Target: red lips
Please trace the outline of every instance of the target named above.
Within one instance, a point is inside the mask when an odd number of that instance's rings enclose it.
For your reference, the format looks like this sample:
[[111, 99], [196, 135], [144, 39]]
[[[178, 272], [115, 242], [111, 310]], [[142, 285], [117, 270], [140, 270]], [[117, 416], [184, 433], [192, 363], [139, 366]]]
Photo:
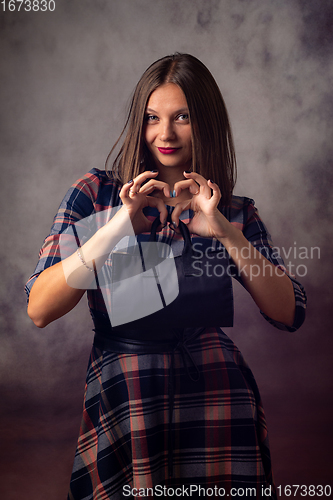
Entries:
[[160, 147], [156, 148], [158, 149], [160, 153], [165, 154], [171, 154], [176, 152], [181, 148], [167, 148]]

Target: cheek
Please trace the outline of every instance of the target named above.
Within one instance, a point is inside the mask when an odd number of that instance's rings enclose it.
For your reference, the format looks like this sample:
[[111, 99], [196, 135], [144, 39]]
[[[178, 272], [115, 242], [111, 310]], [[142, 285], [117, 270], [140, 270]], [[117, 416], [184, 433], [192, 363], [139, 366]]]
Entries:
[[191, 135], [188, 139], [187, 144], [188, 142], [188, 148], [191, 153], [192, 153], [192, 144]]
[[154, 139], [154, 135], [151, 130], [146, 130], [143, 137], [145, 142], [148, 147], [150, 146]]

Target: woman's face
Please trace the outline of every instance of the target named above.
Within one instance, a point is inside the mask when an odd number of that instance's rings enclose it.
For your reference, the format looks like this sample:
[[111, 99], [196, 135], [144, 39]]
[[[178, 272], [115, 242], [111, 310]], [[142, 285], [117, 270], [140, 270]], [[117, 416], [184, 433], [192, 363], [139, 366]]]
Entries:
[[151, 95], [148, 102], [146, 110], [144, 133], [145, 142], [155, 162], [157, 169], [170, 168], [177, 168], [181, 172], [191, 168], [192, 153], [191, 127], [187, 102], [184, 93], [176, 84], [168, 83], [157, 88]]

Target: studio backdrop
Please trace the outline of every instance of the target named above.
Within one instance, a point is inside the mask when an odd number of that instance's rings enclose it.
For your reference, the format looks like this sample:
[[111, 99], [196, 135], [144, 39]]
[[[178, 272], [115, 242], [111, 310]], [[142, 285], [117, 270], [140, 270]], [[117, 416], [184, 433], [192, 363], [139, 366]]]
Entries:
[[7, 500], [56, 500], [66, 498], [81, 417], [85, 375], [93, 334], [85, 297], [73, 312], [40, 330], [27, 317], [24, 284], [34, 270], [40, 246], [47, 235], [60, 202], [72, 182], [93, 168], [104, 169], [105, 159], [123, 127], [130, 96], [139, 77], [155, 59], [176, 51], [194, 54], [211, 70], [224, 96], [233, 131], [238, 165], [236, 194], [253, 198], [289, 270], [304, 284], [308, 298], [307, 320], [297, 333], [280, 332], [264, 320], [246, 292], [235, 282], [235, 326], [225, 331], [242, 351], [259, 384], [267, 418], [276, 485], [331, 485], [332, 473], [332, 187], [332, 117], [333, 3], [329, 0], [132, 0], [58, 0], [36, 3], [29, 11], [27, 2], [0, 2], [1, 168], [1, 247], [0, 450], [1, 462], [0, 497]]

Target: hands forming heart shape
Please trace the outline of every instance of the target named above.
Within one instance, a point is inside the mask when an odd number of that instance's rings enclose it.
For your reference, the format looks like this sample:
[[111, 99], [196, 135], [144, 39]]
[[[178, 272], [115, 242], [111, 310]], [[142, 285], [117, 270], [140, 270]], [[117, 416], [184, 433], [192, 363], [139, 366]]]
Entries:
[[[172, 226], [178, 233], [179, 217], [184, 210], [190, 209], [195, 213], [188, 225], [189, 232], [204, 237], [223, 238], [227, 236], [230, 223], [217, 208], [221, 197], [220, 189], [213, 181], [207, 180], [199, 174], [194, 172], [183, 172], [184, 178], [173, 185], [173, 194], [168, 184], [158, 179], [158, 171], [145, 171], [134, 179], [125, 184], [120, 191], [120, 197], [129, 214], [135, 233], [139, 234], [150, 231], [151, 223], [144, 214], [142, 210], [148, 206], [158, 208], [162, 225], [166, 223], [168, 213], [165, 202], [167, 198], [176, 199], [180, 197], [180, 201], [176, 203], [172, 215]], [[188, 196], [179, 196], [187, 189]], [[156, 191], [156, 196], [150, 195]]]

